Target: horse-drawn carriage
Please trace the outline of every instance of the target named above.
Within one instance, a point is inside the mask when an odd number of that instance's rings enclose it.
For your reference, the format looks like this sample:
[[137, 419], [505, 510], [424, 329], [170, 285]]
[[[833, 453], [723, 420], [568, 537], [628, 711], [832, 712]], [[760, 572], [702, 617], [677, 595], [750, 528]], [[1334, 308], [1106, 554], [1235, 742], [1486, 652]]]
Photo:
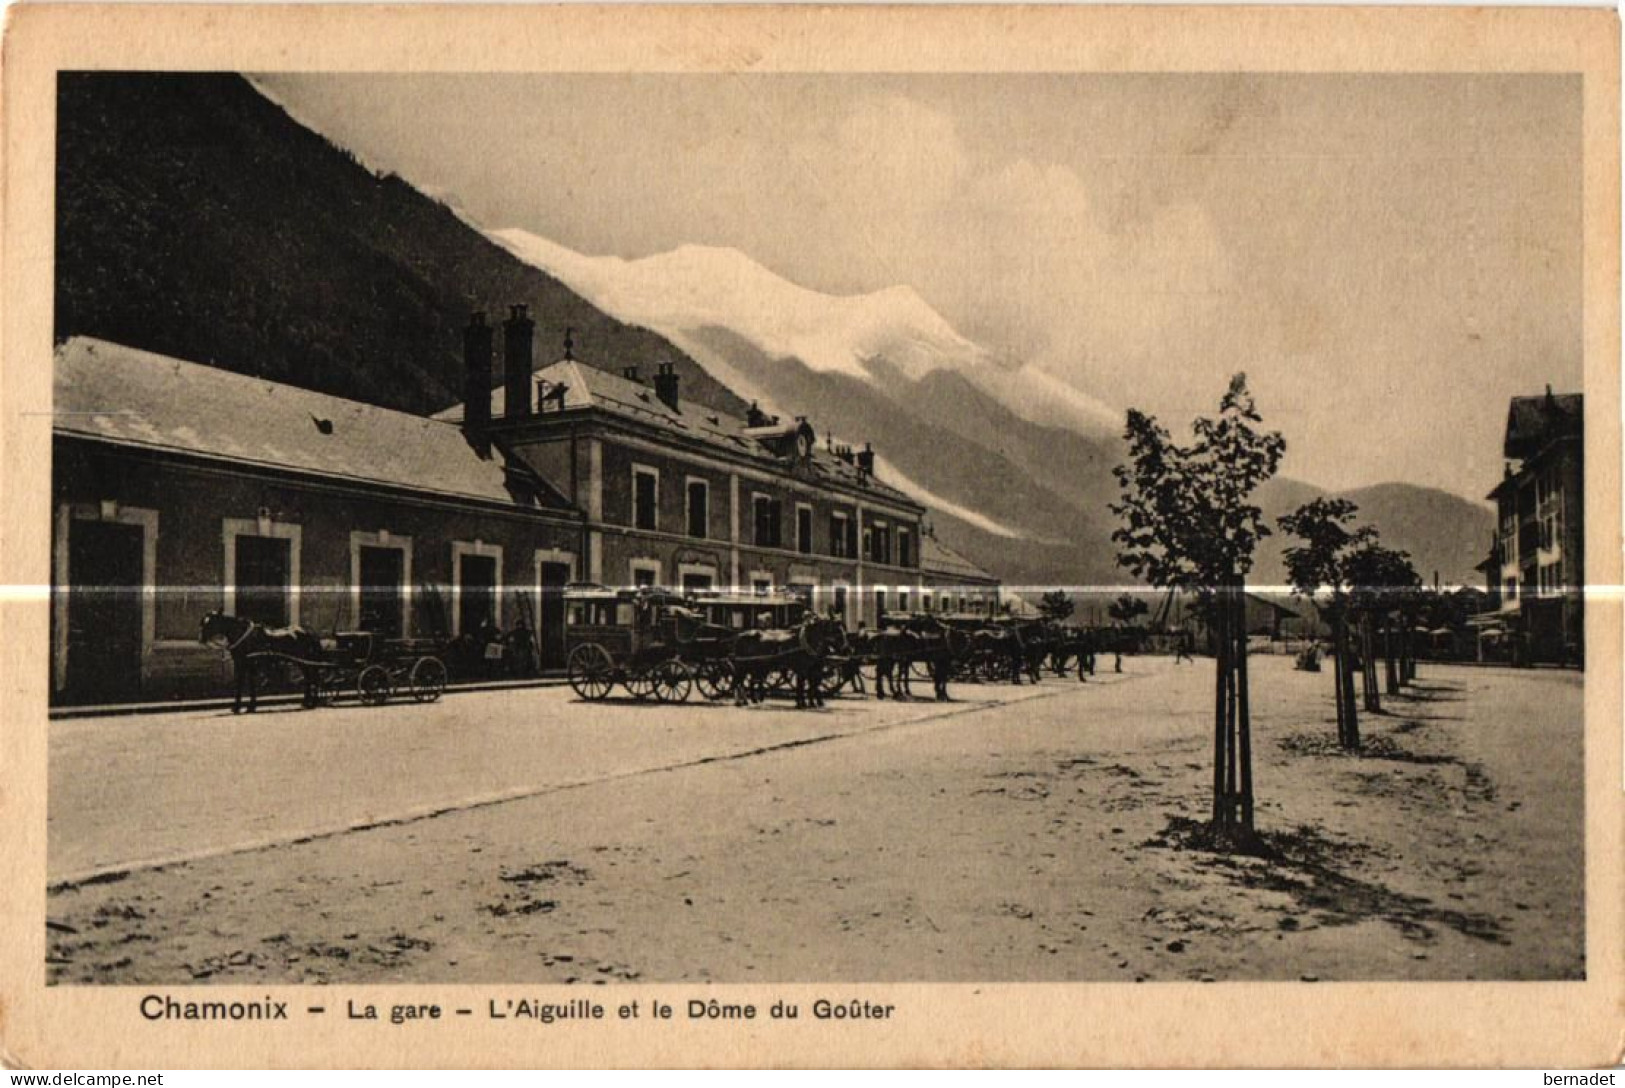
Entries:
[[435, 643], [423, 640], [387, 639], [368, 631], [336, 632], [326, 639], [304, 628], [270, 628], [247, 619], [216, 611], [206, 614], [200, 624], [200, 642], [223, 649], [232, 655], [236, 687], [232, 712], [242, 712], [245, 694], [250, 712], [256, 709], [260, 682], [279, 673], [294, 676], [303, 689], [306, 707], [331, 703], [352, 689], [364, 705], [382, 705], [394, 695], [409, 694], [418, 702], [436, 702], [445, 691], [449, 674]]
[[732, 695], [738, 702], [759, 701], [769, 693], [793, 694], [799, 705], [817, 704], [828, 692], [831, 659], [839, 649], [840, 624], [813, 615], [798, 596], [767, 593], [700, 592], [686, 597], [653, 587], [626, 589], [583, 584], [566, 587], [567, 676], [572, 687], [583, 700], [606, 700], [618, 683], [633, 698], [683, 703], [697, 686], [704, 698], [715, 700]]
[[574, 584], [565, 589], [567, 678], [577, 695], [592, 702], [606, 699], [618, 683], [634, 698], [679, 703], [687, 701], [694, 687], [694, 670], [679, 656], [679, 624], [692, 628], [698, 620], [683, 597], [657, 588], [620, 589], [591, 584]]
[[[700, 691], [708, 699], [715, 700], [736, 694], [738, 665], [735, 659], [741, 636], [748, 632], [788, 631], [799, 626], [807, 617], [807, 603], [799, 596], [791, 594], [713, 590], [702, 590], [690, 594], [687, 605], [698, 620], [697, 626], [682, 625], [678, 632], [684, 658], [693, 668]], [[763, 673], [762, 680], [767, 690], [784, 691], [792, 689], [795, 680], [786, 669], [773, 669]], [[760, 642], [761, 635], [752, 635], [745, 643]]]

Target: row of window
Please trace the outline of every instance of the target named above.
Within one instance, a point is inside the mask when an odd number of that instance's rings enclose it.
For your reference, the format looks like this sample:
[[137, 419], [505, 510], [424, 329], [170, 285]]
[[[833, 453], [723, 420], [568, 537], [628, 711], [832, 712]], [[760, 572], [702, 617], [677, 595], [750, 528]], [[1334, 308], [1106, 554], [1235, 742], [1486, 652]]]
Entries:
[[[900, 612], [908, 612], [916, 599], [921, 611], [963, 612], [984, 607], [987, 603], [983, 598], [931, 589], [914, 590], [898, 586], [895, 598], [889, 598], [887, 588], [875, 588], [872, 592], [876, 615], [886, 613], [890, 599]], [[817, 586], [810, 583], [791, 582], [783, 588], [818, 606], [831, 608], [837, 615], [846, 616], [849, 587], [839, 584], [829, 587], [830, 597], [826, 600], [817, 599]], [[652, 587], [662, 584], [660, 562], [653, 559], [634, 559], [629, 561], [630, 584], [641, 587]], [[702, 572], [689, 570], [680, 572], [680, 585], [684, 592], [711, 590], [715, 584], [715, 575], [708, 569]], [[753, 572], [749, 579], [750, 588], [758, 594], [769, 594], [776, 588], [772, 576]]]
[[[898, 526], [894, 540], [891, 528], [884, 522], [877, 522], [863, 529], [861, 553], [856, 522], [848, 512], [832, 512], [829, 527], [830, 555], [836, 558], [863, 558], [873, 563], [915, 566], [915, 558], [910, 529]], [[797, 503], [794, 515], [793, 540], [786, 544], [783, 500], [767, 495], [752, 495], [752, 545], [780, 550], [791, 547], [800, 554], [814, 554], [814, 514], [811, 505]], [[642, 531], [659, 532], [659, 473], [653, 467], [633, 466], [633, 526]], [[710, 538], [709, 481], [689, 478], [685, 491], [685, 534], [696, 539]]]
[[[273, 628], [298, 622], [320, 622], [322, 617], [296, 617], [294, 605], [297, 565], [294, 536], [236, 532], [227, 554], [226, 584], [235, 588], [232, 608], [237, 615]], [[354, 551], [354, 587], [357, 597], [356, 613], [341, 621], [387, 637], [404, 637], [408, 632], [408, 591], [411, 549], [409, 541], [381, 542], [356, 544]], [[453, 633], [472, 633], [500, 624], [500, 547], [458, 543], [452, 545], [453, 586], [451, 614], [435, 617], [435, 625]], [[425, 607], [444, 607], [439, 600]]]

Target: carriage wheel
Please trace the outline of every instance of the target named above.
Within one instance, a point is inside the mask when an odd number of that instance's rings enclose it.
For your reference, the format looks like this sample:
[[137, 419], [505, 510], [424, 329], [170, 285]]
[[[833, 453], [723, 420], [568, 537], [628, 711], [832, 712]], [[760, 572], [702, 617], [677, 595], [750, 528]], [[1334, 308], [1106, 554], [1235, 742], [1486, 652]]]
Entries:
[[576, 648], [570, 655], [567, 665], [567, 674], [570, 685], [580, 698], [589, 701], [600, 701], [608, 697], [614, 682], [614, 667], [607, 651], [596, 643], [587, 643]]
[[654, 669], [652, 675], [655, 694], [659, 701], [666, 703], [683, 703], [687, 701], [693, 689], [693, 682], [689, 668], [681, 660], [671, 659], [662, 663]]
[[795, 682], [795, 675], [792, 669], [776, 669], [770, 675], [767, 682], [770, 690], [777, 694], [788, 694], [794, 692]]
[[694, 671], [694, 680], [702, 696], [709, 700], [719, 700], [732, 694], [734, 685], [733, 671], [727, 662], [718, 660], [703, 662]]
[[627, 692], [640, 701], [648, 699], [656, 693], [655, 669], [629, 667], [622, 683]]
[[[819, 689], [821, 696], [828, 698], [838, 695], [847, 684], [847, 678], [843, 673], [840, 666], [829, 667], [823, 674], [820, 682]], [[853, 676], [854, 683], [861, 684], [861, 676], [854, 671]]]
[[363, 705], [375, 706], [384, 704], [389, 699], [391, 684], [390, 674], [383, 665], [368, 665], [362, 670], [357, 679], [357, 691]]
[[430, 656], [418, 659], [413, 665], [410, 675], [410, 684], [413, 697], [419, 702], [430, 703], [437, 701], [445, 691], [447, 683], [447, 671], [444, 664], [439, 658]]

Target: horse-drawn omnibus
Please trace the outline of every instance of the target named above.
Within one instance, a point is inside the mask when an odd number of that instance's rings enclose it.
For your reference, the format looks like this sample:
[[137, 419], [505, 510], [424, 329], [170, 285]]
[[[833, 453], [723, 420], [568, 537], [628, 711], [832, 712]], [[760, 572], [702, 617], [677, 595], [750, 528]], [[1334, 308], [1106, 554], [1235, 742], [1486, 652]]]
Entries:
[[685, 702], [694, 687], [693, 670], [679, 656], [678, 624], [692, 627], [697, 620], [684, 597], [655, 587], [617, 588], [578, 583], [565, 587], [565, 628], [568, 681], [579, 697], [592, 701], [606, 700], [617, 683], [636, 699], [653, 697], [663, 702]]

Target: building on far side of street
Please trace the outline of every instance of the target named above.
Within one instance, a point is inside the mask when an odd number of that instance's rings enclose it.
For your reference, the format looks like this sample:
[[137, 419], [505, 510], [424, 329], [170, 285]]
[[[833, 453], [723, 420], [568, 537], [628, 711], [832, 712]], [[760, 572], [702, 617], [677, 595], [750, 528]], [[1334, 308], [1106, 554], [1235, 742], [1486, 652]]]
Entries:
[[1584, 650], [1584, 545], [1583, 400], [1580, 394], [1555, 395], [1549, 385], [1544, 395], [1512, 398], [1502, 450], [1506, 461], [1502, 481], [1486, 496], [1497, 503], [1497, 530], [1489, 558], [1480, 566], [1486, 573], [1486, 589], [1497, 607], [1479, 623], [1480, 636], [1516, 663], [1582, 663]]
[[58, 346], [54, 359], [51, 702], [108, 703], [218, 694], [230, 685], [230, 662], [198, 641], [201, 618], [216, 608], [272, 626], [302, 625], [320, 633], [363, 628], [394, 637], [452, 638], [489, 621], [504, 629], [539, 626], [542, 667], [563, 667], [562, 588], [576, 577], [584, 527], [579, 513], [527, 465], [496, 448], [478, 449], [446, 423], [77, 336]]

